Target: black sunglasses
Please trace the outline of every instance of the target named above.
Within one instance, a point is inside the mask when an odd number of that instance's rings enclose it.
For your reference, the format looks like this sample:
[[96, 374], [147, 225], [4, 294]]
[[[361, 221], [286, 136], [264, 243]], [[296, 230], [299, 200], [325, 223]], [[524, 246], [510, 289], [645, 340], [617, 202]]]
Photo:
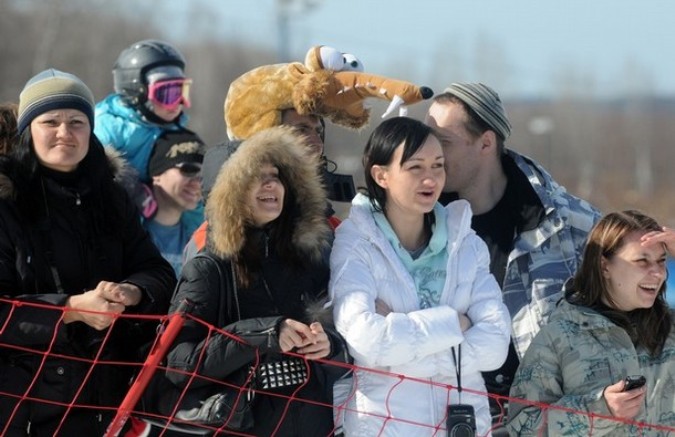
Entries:
[[175, 165], [176, 168], [178, 168], [181, 174], [186, 177], [195, 177], [200, 175], [201, 170], [202, 166], [198, 163], [188, 162], [182, 162]]

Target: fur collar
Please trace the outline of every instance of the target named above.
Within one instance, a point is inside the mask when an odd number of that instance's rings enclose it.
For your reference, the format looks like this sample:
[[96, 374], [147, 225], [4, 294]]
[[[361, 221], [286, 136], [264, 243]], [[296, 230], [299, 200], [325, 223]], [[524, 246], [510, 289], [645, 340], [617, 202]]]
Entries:
[[246, 197], [263, 164], [270, 163], [276, 166], [287, 175], [290, 185], [296, 190], [297, 204], [300, 215], [293, 230], [292, 240], [297, 249], [317, 261], [329, 244], [330, 232], [325, 212], [327, 203], [326, 193], [321, 181], [318, 170], [318, 160], [310, 155], [299, 137], [289, 127], [276, 127], [259, 132], [242, 143], [228, 160], [223, 164], [208, 198], [206, 210], [210, 230], [209, 234], [211, 249], [218, 257], [231, 258], [243, 248], [245, 241], [245, 227], [251, 220]]
[[[138, 178], [138, 174], [132, 166], [125, 160], [120, 152], [110, 147], [105, 147], [104, 149], [108, 164], [117, 182], [121, 185], [126, 188], [126, 184], [133, 184]], [[14, 160], [9, 156], [5, 155], [0, 157], [0, 199], [5, 200], [15, 199], [16, 194], [15, 180], [17, 174], [11, 170], [16, 167]]]

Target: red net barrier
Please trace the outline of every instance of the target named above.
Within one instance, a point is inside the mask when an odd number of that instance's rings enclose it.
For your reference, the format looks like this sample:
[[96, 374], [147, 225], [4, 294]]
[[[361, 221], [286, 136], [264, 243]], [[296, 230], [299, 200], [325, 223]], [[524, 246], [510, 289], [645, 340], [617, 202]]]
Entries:
[[[174, 426], [184, 426], [187, 422], [178, 417], [178, 404], [186, 394], [186, 390], [179, 391], [176, 405], [165, 405], [166, 415], [148, 411], [142, 407], [140, 401], [150, 388], [153, 378], [165, 373], [168, 369], [163, 361], [174, 340], [188, 318], [203, 324], [189, 315], [189, 307], [183, 307], [181, 311], [169, 316], [144, 316], [123, 314], [115, 316], [113, 326], [121, 319], [141, 320], [154, 323], [158, 329], [153, 343], [142, 361], [119, 361], [105, 358], [102, 353], [109, 338], [112, 327], [102, 333], [101, 343], [91, 356], [86, 357], [63, 353], [55, 349], [57, 334], [62, 324], [63, 315], [68, 309], [46, 305], [4, 299], [0, 299], [0, 347], [0, 360], [15, 354], [32, 356], [37, 364], [37, 372], [26, 388], [20, 393], [13, 392], [0, 385], [0, 398], [10, 399], [15, 406], [9, 411], [0, 412], [7, 418], [5, 423], [0, 423], [0, 435], [5, 435], [23, 404], [28, 403], [38, 406], [56, 406], [62, 409], [61, 425], [72, 414], [79, 410], [88, 410], [105, 413], [110, 421], [105, 435], [109, 437], [120, 435], [125, 425], [129, 426], [130, 418], [152, 422], [154, 426], [164, 430]], [[272, 425], [271, 435], [276, 435], [290, 405], [295, 402], [317, 405], [327, 409], [333, 409], [333, 405], [305, 399], [299, 394], [311, 376], [312, 368], [302, 356], [290, 353], [285, 355], [304, 365], [307, 380], [282, 393], [267, 387], [249, 387], [253, 372], [239, 385], [211, 379], [196, 372], [188, 372], [175, 369], [170, 370], [183, 374], [189, 385], [197, 381], [230, 388], [241, 397], [246, 397], [252, 392], [282, 399], [286, 406], [277, 424]], [[103, 366], [110, 366], [131, 369], [135, 375], [126, 395], [118, 405], [102, 406], [78, 402], [81, 393], [89, 382], [96, 369]], [[36, 395], [35, 386], [41, 382], [38, 376], [53, 358], [75, 363], [86, 370], [71, 399], [64, 402]], [[336, 431], [346, 412], [355, 412], [350, 403], [359, 387], [359, 375], [373, 373], [393, 379], [396, 383], [390, 392], [402, 383], [433, 385], [449, 392], [457, 390], [455, 386], [430, 383], [429, 380], [414, 378], [373, 369], [359, 368], [343, 363], [316, 359], [327, 368], [357, 370], [350, 378], [341, 380], [343, 394], [336, 397], [335, 412], [337, 426], [332, 428], [330, 434]], [[31, 347], [11, 341], [10, 328], [21, 311], [28, 308], [59, 313], [51, 339], [47, 344]], [[622, 420], [600, 414], [577, 411], [516, 399], [498, 397], [464, 388], [466, 393], [494, 398], [501, 404], [505, 401], [537, 406], [545, 413], [554, 410], [586, 416], [590, 426], [587, 435], [601, 435], [594, 425], [598, 420], [609, 421], [628, 425], [635, 431], [630, 435], [659, 436], [675, 435], [675, 427], [662, 424]], [[423, 430], [423, 434], [443, 436], [447, 435], [444, 418], [437, 423], [420, 423], [395, 417], [390, 414], [377, 415], [383, 424], [378, 435], [391, 435], [387, 430], [387, 424], [399, 421]], [[242, 342], [227, 331], [205, 324], [208, 329], [207, 341], [212, 341], [218, 336], [226, 336], [236, 341]], [[190, 425], [217, 434], [224, 433], [229, 417], [222, 426]], [[246, 436], [252, 434], [228, 430], [227, 434]], [[260, 364], [259, 356], [252, 368], [257, 368]], [[539, 435], [546, 435], [545, 428], [537, 431]], [[54, 435], [62, 435], [58, 426]], [[6, 380], [0, 374], [0, 381]]]

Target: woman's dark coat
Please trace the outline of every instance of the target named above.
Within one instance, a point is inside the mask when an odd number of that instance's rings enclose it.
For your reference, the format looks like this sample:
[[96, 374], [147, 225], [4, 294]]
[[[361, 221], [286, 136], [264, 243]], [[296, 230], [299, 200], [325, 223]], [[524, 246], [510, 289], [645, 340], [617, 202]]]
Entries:
[[[31, 186], [17, 161], [7, 156], [0, 157], [0, 298], [44, 305], [40, 307], [11, 305], [6, 301], [0, 301], [0, 391], [23, 396], [41, 365], [41, 370], [28, 396], [68, 403], [73, 402], [92, 361], [74, 360], [59, 355], [89, 360], [138, 361], [138, 349], [141, 343], [154, 337], [155, 322], [143, 322], [139, 319], [118, 319], [113, 328], [98, 331], [81, 322], [60, 323], [67, 297], [95, 288], [100, 281], [127, 282], [137, 285], [143, 292], [142, 303], [127, 312], [143, 314], [162, 314], [167, 310], [175, 280], [172, 269], [161, 256], [140, 224], [138, 213], [122, 188], [113, 181], [112, 165], [97, 140], [92, 139], [88, 154], [73, 174], [63, 174], [40, 167], [36, 186]], [[136, 369], [128, 365], [97, 365], [76, 400], [77, 404], [117, 406], [128, 388], [129, 377]], [[35, 429], [42, 420], [59, 421], [65, 409], [44, 403], [32, 405], [24, 401], [12, 420], [13, 426], [24, 428], [29, 419]], [[0, 394], [0, 433], [17, 400]], [[43, 364], [41, 352], [50, 352]]]
[[[209, 222], [209, 251], [219, 264], [227, 279], [232, 276], [230, 260], [248, 243], [263, 256], [261, 269], [248, 288], [235, 290], [230, 280], [222, 287], [214, 261], [201, 257], [195, 258], [185, 266], [170, 311], [175, 311], [186, 298], [194, 304], [192, 315], [202, 321], [188, 318], [168, 356], [168, 367], [190, 372], [198, 369], [200, 375], [219, 380], [226, 380], [238, 371], [244, 371], [254, 364], [281, 357], [278, 337], [280, 324], [284, 319], [291, 318], [308, 324], [320, 320], [331, 341], [331, 351], [326, 360], [344, 362], [349, 361], [342, 340], [333, 328], [329, 310], [323, 315], [309, 308], [320, 308], [320, 301], [325, 299], [328, 280], [328, 258], [331, 235], [325, 216], [326, 198], [313, 160], [307, 156], [297, 137], [284, 128], [275, 128], [259, 134], [244, 142], [223, 167], [207, 202], [207, 215]], [[309, 382], [295, 394], [295, 388], [280, 391], [286, 398], [257, 394], [254, 405], [255, 428], [244, 432], [256, 435], [270, 435], [281, 419], [290, 395], [311, 402], [292, 401], [276, 436], [327, 436], [333, 431], [332, 388], [334, 380], [346, 372], [346, 368], [309, 360]], [[293, 266], [276, 252], [268, 228], [245, 233], [246, 223], [251, 219], [245, 199], [264, 163], [272, 163], [286, 175], [296, 194], [297, 204], [289, 207], [299, 212], [293, 228], [292, 244], [303, 261], [300, 266]], [[224, 325], [218, 326], [221, 290], [229, 295], [234, 305], [229, 314], [221, 315]], [[177, 386], [184, 387], [190, 377], [183, 373], [168, 371], [167, 375]], [[244, 342], [213, 332], [207, 341], [208, 325], [223, 328]], [[192, 386], [204, 385], [204, 381], [195, 380]]]

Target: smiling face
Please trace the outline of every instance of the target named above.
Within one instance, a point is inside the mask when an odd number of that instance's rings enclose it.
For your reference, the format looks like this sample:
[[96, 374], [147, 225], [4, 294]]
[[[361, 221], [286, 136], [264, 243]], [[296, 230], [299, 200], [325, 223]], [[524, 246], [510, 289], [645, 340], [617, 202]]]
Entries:
[[41, 114], [32, 121], [30, 125], [34, 148], [38, 160], [44, 167], [63, 172], [70, 172], [76, 169], [78, 165], [84, 158], [88, 152], [91, 132], [91, 128], [88, 118], [83, 112], [73, 109], [58, 109]]
[[641, 231], [635, 231], [626, 235], [623, 246], [612, 256], [608, 258], [603, 256], [601, 261], [602, 273], [607, 285], [608, 293], [613, 303], [603, 298], [604, 303], [622, 311], [630, 311], [641, 308], [652, 308], [666, 277], [666, 252], [662, 244], [643, 247], [640, 242], [640, 238], [647, 232]]
[[421, 147], [406, 162], [400, 163], [404, 150], [404, 143], [400, 144], [396, 149], [389, 164], [385, 166], [375, 164], [371, 168], [371, 174], [375, 182], [386, 191], [386, 209], [387, 215], [398, 214], [409, 216], [417, 216], [430, 212], [433, 208], [441, 193], [445, 182], [444, 157], [439, 141], [434, 135], [428, 135]]
[[201, 191], [202, 183], [200, 174], [190, 176], [183, 174], [179, 168], [174, 167], [169, 169], [158, 175], [153, 177], [153, 185], [156, 195], [162, 200], [170, 203], [175, 208], [182, 210], [192, 210], [196, 208], [201, 198]]
[[252, 214], [252, 218], [253, 224], [257, 227], [261, 227], [278, 218], [282, 214], [285, 192], [285, 188], [280, 179], [278, 168], [270, 164], [264, 164], [260, 169], [259, 175], [253, 184], [249, 192], [248, 201]]

